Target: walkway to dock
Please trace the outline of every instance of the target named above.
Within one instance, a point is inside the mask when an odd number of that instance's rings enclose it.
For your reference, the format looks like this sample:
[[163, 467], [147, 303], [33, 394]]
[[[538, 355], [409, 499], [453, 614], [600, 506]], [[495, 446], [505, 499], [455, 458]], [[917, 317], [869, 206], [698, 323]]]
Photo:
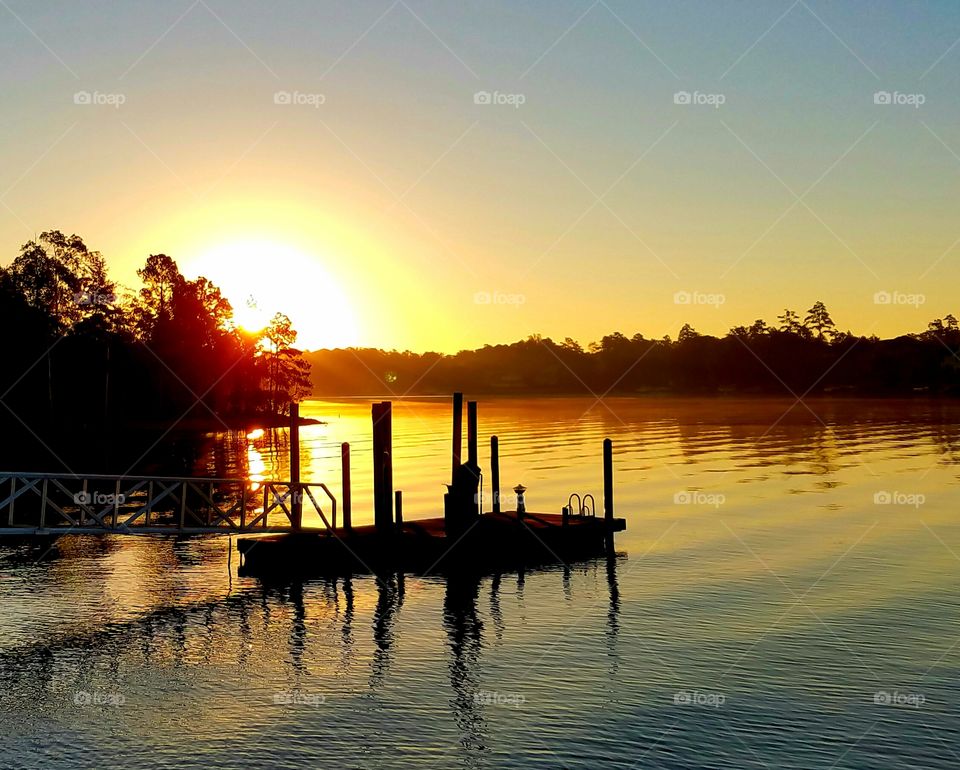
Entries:
[[[325, 525], [312, 531], [331, 531], [337, 527], [337, 500], [325, 484], [234, 479], [20, 473], [0, 473], [0, 534], [34, 535], [71, 533], [90, 534], [116, 533], [129, 534], [145, 533], [218, 534], [308, 531], [301, 527], [304, 505]], [[324, 511], [321, 501], [330, 507]]]

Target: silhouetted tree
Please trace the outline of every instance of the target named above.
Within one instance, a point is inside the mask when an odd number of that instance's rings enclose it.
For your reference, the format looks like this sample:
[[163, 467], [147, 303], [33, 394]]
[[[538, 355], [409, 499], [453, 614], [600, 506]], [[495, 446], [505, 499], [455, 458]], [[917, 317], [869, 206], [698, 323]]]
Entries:
[[185, 281], [174, 260], [166, 254], [155, 254], [148, 257], [144, 266], [136, 272], [144, 285], [140, 290], [140, 298], [147, 322], [146, 329], [150, 329], [156, 323], [167, 317], [173, 299], [174, 291]]
[[778, 318], [780, 325], [779, 330], [782, 332], [803, 336], [807, 330], [801, 322], [798, 314], [794, 311], [786, 308], [783, 313]]
[[[144, 285], [136, 292], [123, 291], [110, 279], [103, 255], [89, 249], [80, 237], [53, 230], [25, 244], [8, 267], [0, 270], [0, 324], [12, 332], [5, 337], [4, 367], [0, 368], [0, 391], [7, 409], [0, 411], [0, 429], [26, 462], [32, 457], [49, 468], [93, 441], [105, 456], [134, 453], [140, 445], [144, 458], [173, 427], [207, 426], [244, 425], [256, 422], [276, 425], [287, 400], [304, 396], [310, 368], [290, 343], [297, 337], [288, 320], [272, 329], [273, 341], [235, 328], [231, 306], [218, 287], [204, 277], [186, 281], [171, 256], [152, 254], [138, 273]], [[269, 394], [265, 388], [267, 360], [274, 362]], [[120, 460], [119, 473], [131, 468]], [[78, 458], [89, 462], [89, 451]]]
[[289, 318], [281, 313], [277, 313], [263, 331], [263, 338], [267, 343], [262, 353], [270, 404], [275, 411], [279, 411], [288, 401], [299, 401], [310, 393], [309, 366], [304, 360], [301, 351], [293, 347], [298, 334], [293, 328]]
[[803, 324], [814, 331], [819, 339], [823, 340], [825, 336], [832, 336], [835, 332], [835, 325], [822, 301], [817, 301], [809, 310]]

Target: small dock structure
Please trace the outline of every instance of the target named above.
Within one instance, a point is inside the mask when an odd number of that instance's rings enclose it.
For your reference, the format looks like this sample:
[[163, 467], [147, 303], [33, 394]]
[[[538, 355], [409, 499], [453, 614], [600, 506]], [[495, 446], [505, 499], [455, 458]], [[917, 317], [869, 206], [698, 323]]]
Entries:
[[401, 570], [420, 573], [511, 568], [515, 566], [560, 563], [612, 553], [615, 533], [626, 529], [625, 519], [614, 517], [612, 440], [604, 439], [602, 451], [603, 483], [603, 511], [598, 517], [592, 495], [571, 495], [559, 513], [527, 512], [522, 484], [515, 487], [507, 509], [500, 488], [499, 437], [490, 436], [490, 511], [484, 511], [478, 449], [478, 403], [467, 402], [467, 454], [463, 461], [463, 395], [453, 394], [451, 477], [443, 502], [443, 517], [412, 520], [403, 519], [402, 492], [393, 488], [392, 407], [390, 401], [372, 404], [374, 506], [373, 525], [353, 527], [350, 488], [350, 446], [342, 444], [342, 525], [319, 531], [296, 530], [280, 535], [238, 539], [243, 569], [247, 574], [374, 572]]
[[[387, 401], [372, 404], [373, 524], [353, 525], [350, 444], [341, 445], [341, 500], [325, 484], [300, 480], [299, 407], [290, 406], [290, 480], [254, 482], [244, 478], [162, 477], [0, 472], [0, 535], [40, 536], [170, 534], [174, 535], [237, 534], [242, 568], [247, 574], [322, 574], [352, 572], [485, 570], [568, 562], [613, 552], [614, 534], [625, 529], [626, 520], [614, 516], [613, 442], [605, 438], [602, 449], [602, 513], [598, 513], [592, 494], [572, 494], [557, 513], [527, 511], [524, 485], [517, 484], [508, 497], [500, 494], [500, 438], [490, 436], [489, 499], [482, 495], [484, 475], [479, 463], [478, 404], [454, 393], [450, 477], [442, 502], [442, 516], [413, 520], [404, 517], [402, 491], [393, 487], [393, 405]], [[464, 456], [463, 416], [466, 405], [466, 451]], [[304, 527], [304, 511], [316, 525]]]

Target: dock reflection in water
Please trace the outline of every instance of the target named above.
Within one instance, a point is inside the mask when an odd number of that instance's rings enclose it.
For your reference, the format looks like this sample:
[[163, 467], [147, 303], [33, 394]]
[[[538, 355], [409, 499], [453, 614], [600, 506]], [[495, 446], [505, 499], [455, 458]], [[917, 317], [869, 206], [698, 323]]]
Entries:
[[[531, 632], [523, 596], [523, 584], [533, 579], [588, 592], [589, 604], [600, 601], [607, 606], [607, 653], [616, 656], [618, 607], [617, 558], [545, 572], [486, 576], [465, 574], [426, 578], [407, 575], [350, 576], [278, 585], [249, 584], [239, 591], [180, 606], [163, 607], [85, 634], [62, 635], [40, 643], [0, 651], [4, 766], [27, 767], [42, 760], [45, 767], [93, 767], [104, 753], [124, 766], [148, 768], [254, 766], [292, 767], [324, 758], [325, 766], [347, 767], [363, 754], [365, 767], [402, 767], [411, 762], [434, 766], [490, 767], [501, 751], [515, 757], [532, 747], [503, 747], [495, 735], [499, 721], [521, 717], [533, 696], [518, 678], [489, 676], [496, 665], [484, 656], [497, 655], [510, 635], [522, 640]], [[512, 603], [519, 627], [513, 629], [501, 603]], [[521, 669], [536, 668], [537, 660], [524, 657], [513, 660]], [[38, 750], [39, 736], [52, 743], [55, 753]], [[185, 730], [189, 732], [192, 757], [183, 758]], [[605, 594], [598, 594], [596, 580], [602, 574], [607, 582]], [[553, 654], [538, 645], [537, 656]], [[236, 746], [243, 746], [244, 757], [237, 759]]]

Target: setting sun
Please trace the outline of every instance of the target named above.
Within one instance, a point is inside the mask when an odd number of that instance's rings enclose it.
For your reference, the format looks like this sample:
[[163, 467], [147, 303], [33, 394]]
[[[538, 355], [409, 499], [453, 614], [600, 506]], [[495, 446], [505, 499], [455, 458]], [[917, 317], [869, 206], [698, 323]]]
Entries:
[[266, 326], [275, 313], [282, 312], [288, 316], [299, 333], [297, 345], [305, 350], [356, 345], [357, 331], [354, 308], [340, 285], [322, 265], [319, 257], [287, 244], [265, 240], [241, 240], [215, 246], [205, 250], [196, 258], [185, 262], [184, 271], [191, 276], [205, 276], [218, 286], [231, 303], [236, 324], [249, 331], [258, 331]]

